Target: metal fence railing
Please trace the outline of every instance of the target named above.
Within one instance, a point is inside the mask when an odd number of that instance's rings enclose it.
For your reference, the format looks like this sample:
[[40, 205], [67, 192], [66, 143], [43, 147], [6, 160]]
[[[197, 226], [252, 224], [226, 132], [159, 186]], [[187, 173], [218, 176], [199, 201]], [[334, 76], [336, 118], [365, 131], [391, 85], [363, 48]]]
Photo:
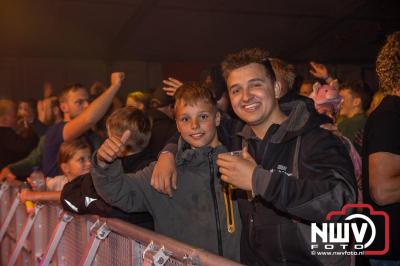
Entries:
[[1, 252], [0, 265], [93, 265], [98, 266], [107, 265], [239, 265], [234, 262], [188, 245], [167, 237], [117, 219], [104, 218], [93, 215], [78, 216], [63, 211], [58, 205], [50, 204], [36, 204], [34, 215], [27, 215], [25, 206], [19, 202], [18, 187], [10, 186], [5, 182], [1, 185], [0, 196], [0, 248]]

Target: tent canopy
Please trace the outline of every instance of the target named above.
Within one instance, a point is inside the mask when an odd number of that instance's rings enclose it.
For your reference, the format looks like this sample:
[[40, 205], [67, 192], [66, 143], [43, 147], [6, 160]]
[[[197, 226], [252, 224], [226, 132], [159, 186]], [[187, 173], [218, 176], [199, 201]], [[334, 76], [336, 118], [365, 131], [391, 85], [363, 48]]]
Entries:
[[201, 1], [171, 0], [160, 1], [150, 0], [21, 0], [17, 1], [0, 1], [0, 57], [24, 57], [117, 60], [136, 60], [166, 62], [171, 61], [212, 62], [219, 61], [227, 53], [239, 50], [244, 47], [262, 47], [268, 49], [272, 56], [277, 56], [292, 62], [303, 62], [311, 60], [333, 63], [372, 63], [387, 34], [400, 29], [400, 1], [338, 0], [315, 1], [311, 0], [296, 1], [282, 0], [278, 1], [264, 0], [241, 1], [237, 0], [205, 0]]

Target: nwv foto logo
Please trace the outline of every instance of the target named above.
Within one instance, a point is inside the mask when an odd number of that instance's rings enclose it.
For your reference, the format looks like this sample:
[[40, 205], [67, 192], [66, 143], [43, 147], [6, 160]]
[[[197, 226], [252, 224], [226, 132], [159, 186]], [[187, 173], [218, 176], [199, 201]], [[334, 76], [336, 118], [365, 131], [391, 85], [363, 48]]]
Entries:
[[[389, 249], [389, 217], [387, 213], [382, 211], [375, 211], [371, 205], [367, 204], [347, 204], [339, 211], [331, 211], [326, 217], [327, 222], [321, 224], [311, 223], [311, 250], [335, 250], [339, 249], [346, 250], [351, 246], [353, 246], [355, 250], [364, 251], [364, 255], [382, 255], [387, 253]], [[374, 241], [376, 236], [376, 227], [372, 220], [366, 215], [357, 213], [346, 216], [353, 209], [367, 209], [371, 216], [381, 216], [385, 223], [385, 244], [383, 250], [370, 250], [368, 249]], [[343, 222], [330, 222], [333, 218], [338, 216], [345, 217]], [[360, 222], [356, 223], [356, 218]]]

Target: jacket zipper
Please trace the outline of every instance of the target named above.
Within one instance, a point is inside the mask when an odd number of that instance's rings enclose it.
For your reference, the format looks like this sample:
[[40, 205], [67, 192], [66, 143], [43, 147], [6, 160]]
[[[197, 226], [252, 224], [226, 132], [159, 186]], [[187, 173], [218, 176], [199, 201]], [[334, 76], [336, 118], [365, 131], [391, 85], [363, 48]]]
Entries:
[[235, 227], [234, 213], [232, 197], [232, 190], [228, 184], [224, 182], [222, 182], [222, 186], [223, 188], [222, 190], [224, 198], [225, 208], [227, 221], [227, 228], [229, 233], [234, 233], [236, 228]]
[[214, 180], [215, 179], [214, 175], [215, 169], [214, 171], [214, 166], [212, 158], [212, 150], [208, 155], [209, 162], [210, 168], [210, 187], [213, 200], [215, 217], [217, 233], [218, 243], [218, 254], [223, 257], [222, 238], [219, 213], [218, 204], [217, 200], [215, 187]]

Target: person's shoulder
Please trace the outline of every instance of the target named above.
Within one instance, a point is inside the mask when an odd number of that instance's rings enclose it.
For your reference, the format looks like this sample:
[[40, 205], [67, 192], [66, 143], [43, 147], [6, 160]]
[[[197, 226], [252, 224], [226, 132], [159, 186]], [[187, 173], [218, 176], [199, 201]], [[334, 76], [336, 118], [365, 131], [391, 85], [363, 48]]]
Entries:
[[315, 127], [310, 130], [306, 132], [302, 135], [303, 140], [306, 144], [308, 148], [312, 149], [319, 146], [324, 146], [327, 144], [335, 145], [340, 144], [342, 144], [341, 140], [335, 135], [330, 131], [322, 128], [320, 127]]
[[367, 122], [368, 128], [369, 128], [373, 130], [386, 130], [385, 127], [389, 129], [400, 129], [400, 102], [397, 108], [397, 109], [392, 106], [387, 106], [390, 104], [386, 104], [382, 106], [380, 106], [373, 112], [371, 114], [368, 118], [366, 124]]
[[0, 134], [2, 137], [4, 142], [5, 141], [7, 140], [4, 137], [11, 135], [18, 135], [12, 128], [8, 127], [0, 127]]
[[52, 136], [56, 134], [59, 134], [60, 131], [61, 133], [66, 123], [64, 122], [60, 122], [55, 124], [54, 124], [48, 127], [47, 131], [46, 132], [46, 136]]

